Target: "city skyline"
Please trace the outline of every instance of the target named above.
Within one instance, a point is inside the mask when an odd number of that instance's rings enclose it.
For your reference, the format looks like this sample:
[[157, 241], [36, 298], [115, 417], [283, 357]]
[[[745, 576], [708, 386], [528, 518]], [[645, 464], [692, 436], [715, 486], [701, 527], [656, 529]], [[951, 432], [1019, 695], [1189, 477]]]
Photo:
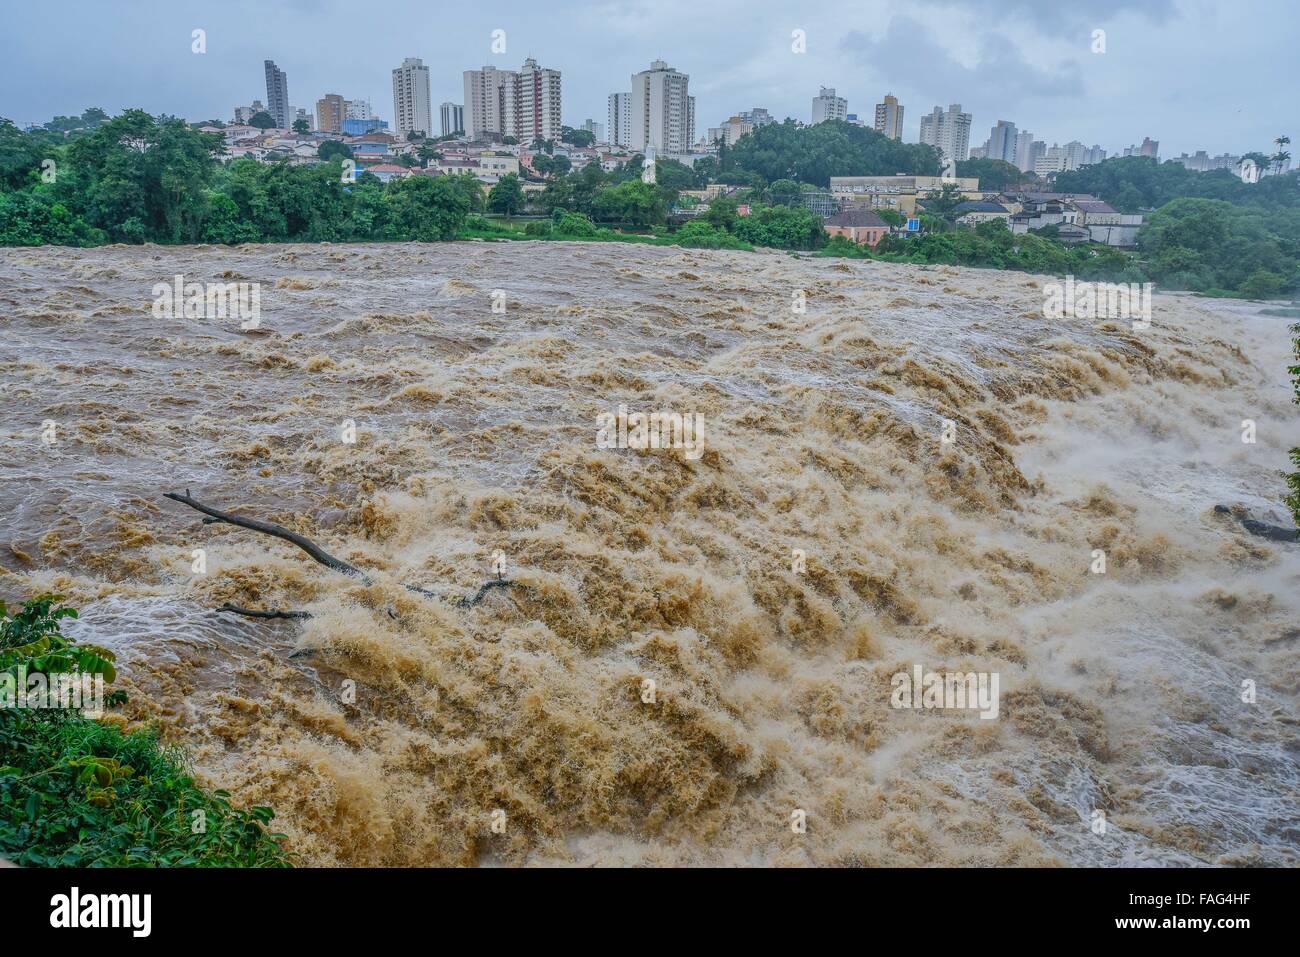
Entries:
[[[194, 3], [148, 4], [111, 12], [80, 0], [68, 4], [83, 32], [56, 38], [37, 28], [35, 12], [20, 8], [5, 12], [17, 49], [0, 49], [0, 114], [23, 124], [99, 105], [113, 114], [132, 106], [194, 120], [230, 118], [235, 106], [266, 98], [261, 65], [271, 59], [288, 77], [290, 106], [313, 113], [316, 102], [331, 92], [369, 99], [390, 123], [391, 72], [407, 58], [421, 58], [430, 71], [430, 104], [463, 102], [463, 73], [487, 65], [514, 71], [528, 57], [564, 74], [564, 125], [607, 118], [607, 98], [652, 60], [663, 59], [691, 78], [696, 135], [755, 105], [807, 122], [819, 87], [833, 87], [862, 122], [871, 127], [876, 104], [890, 91], [906, 109], [902, 139], [917, 143], [921, 116], [958, 101], [981, 133], [1004, 118], [1049, 143], [1077, 140], [1102, 145], [1111, 156], [1148, 135], [1161, 141], [1163, 158], [1204, 150], [1212, 154], [1260, 149], [1296, 124], [1288, 57], [1299, 30], [1281, 2], [1254, 0], [1228, 13], [1179, 0], [1138, 5], [1128, 0], [1101, 0], [1066, 10], [1046, 10], [1015, 0], [995, 3], [973, 0], [933, 6], [945, 16], [927, 16], [928, 4], [876, 4], [870, 12], [834, 2], [809, 12], [759, 3], [772, 14], [737, 19], [741, 6], [726, 1], [703, 9], [668, 0], [660, 4], [622, 3], [605, 9], [573, 4], [574, 17], [512, 4], [487, 14], [441, 11], [402, 1], [391, 5], [404, 29], [351, 16], [345, 50], [312, 42], [319, 24], [348, 9], [333, 0], [295, 0], [269, 11], [238, 0], [217, 11]], [[191, 53], [192, 30], [205, 29], [206, 54]], [[1105, 53], [1091, 53], [1096, 29], [1105, 30]], [[805, 53], [792, 52], [794, 30], [804, 30]], [[493, 52], [493, 30], [505, 30], [505, 51]], [[1252, 19], [1271, 15], [1277, 20], [1265, 31]], [[176, 47], [159, 53], [164, 36]]]

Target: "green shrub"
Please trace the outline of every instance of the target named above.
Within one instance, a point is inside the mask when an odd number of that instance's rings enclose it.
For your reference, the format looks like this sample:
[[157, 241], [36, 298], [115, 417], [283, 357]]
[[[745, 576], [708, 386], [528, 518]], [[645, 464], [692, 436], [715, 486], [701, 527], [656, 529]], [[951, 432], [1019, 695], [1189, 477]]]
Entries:
[[[280, 843], [283, 836], [265, 829], [274, 815], [270, 807], [234, 808], [225, 791], [206, 791], [197, 785], [187, 769], [184, 752], [162, 745], [155, 729], [127, 732], [69, 709], [18, 707], [8, 700], [0, 710], [0, 856], [24, 866], [288, 866], [289, 860]], [[116, 677], [110, 650], [76, 642], [60, 633], [59, 621], [77, 615], [54, 595], [40, 595], [12, 615], [0, 601], [0, 682], [12, 693], [15, 678], [26, 681], [29, 675], [96, 675], [111, 683]], [[119, 691], [105, 697], [105, 705], [120, 703], [126, 697]]]
[[678, 245], [695, 248], [722, 249], [751, 249], [750, 245], [723, 229], [717, 228], [702, 220], [692, 220], [681, 227], [674, 236]]
[[554, 234], [571, 237], [588, 238], [596, 237], [600, 231], [589, 218], [581, 214], [557, 208], [552, 215], [551, 225]]

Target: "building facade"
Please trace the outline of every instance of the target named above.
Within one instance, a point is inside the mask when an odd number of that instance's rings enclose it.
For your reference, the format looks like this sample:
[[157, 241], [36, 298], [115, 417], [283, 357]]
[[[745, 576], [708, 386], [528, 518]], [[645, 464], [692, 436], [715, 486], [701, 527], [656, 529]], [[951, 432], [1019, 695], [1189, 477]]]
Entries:
[[631, 146], [631, 93], [611, 93], [608, 98], [607, 130], [609, 144], [626, 148]]
[[813, 99], [811, 121], [813, 125], [830, 120], [846, 121], [847, 115], [847, 100], [837, 96], [835, 88], [820, 87], [818, 96]]
[[516, 136], [522, 144], [529, 144], [535, 139], [558, 141], [561, 133], [561, 74], [559, 70], [540, 67], [534, 59], [528, 57], [515, 76], [514, 114], [507, 118], [513, 128], [506, 134]]
[[348, 103], [340, 94], [329, 93], [317, 101], [316, 108], [316, 131], [338, 133], [343, 132], [343, 123], [347, 116]]
[[234, 114], [234, 122], [238, 125], [247, 125], [253, 116], [260, 112], [266, 112], [266, 108], [261, 101], [255, 99], [250, 106], [246, 106], [236, 107]]
[[457, 104], [446, 101], [440, 104], [440, 122], [441, 134], [444, 136], [465, 131], [464, 120], [464, 108], [462, 104]]
[[874, 130], [895, 140], [902, 140], [904, 108], [892, 94], [887, 94], [882, 102], [875, 106]]
[[534, 59], [528, 58], [517, 72], [484, 65], [481, 69], [464, 71], [464, 128], [467, 138], [474, 139], [512, 136], [526, 145], [538, 138], [551, 140], [558, 139], [561, 127], [561, 71], [540, 67]]
[[1123, 150], [1123, 156], [1141, 156], [1154, 158], [1158, 160], [1158, 156], [1159, 142], [1153, 140], [1149, 137], [1144, 137], [1141, 146], [1131, 146]]
[[1016, 158], [1017, 139], [1018, 135], [1016, 125], [1012, 122], [1000, 119], [991, 129], [989, 138], [985, 145], [984, 158], [1014, 163]]
[[431, 111], [429, 71], [420, 58], [404, 58], [402, 65], [392, 71], [395, 129], [402, 138], [412, 131], [430, 135], [433, 131]]
[[932, 112], [921, 118], [919, 143], [935, 146], [942, 153], [945, 169], [949, 175], [955, 175], [955, 163], [967, 160], [969, 149], [969, 135], [971, 123], [971, 114], [961, 112], [961, 104], [951, 104], [946, 112], [936, 105]]
[[659, 153], [687, 153], [694, 142], [694, 98], [689, 95], [689, 76], [671, 68], [664, 60], [654, 60], [648, 70], [633, 74], [631, 96], [631, 134], [629, 148], [642, 153], [652, 147]]
[[291, 111], [287, 83], [287, 75], [279, 69], [272, 60], [265, 60], [264, 65], [267, 93], [267, 111], [274, 121], [277, 128], [289, 128], [291, 124]]

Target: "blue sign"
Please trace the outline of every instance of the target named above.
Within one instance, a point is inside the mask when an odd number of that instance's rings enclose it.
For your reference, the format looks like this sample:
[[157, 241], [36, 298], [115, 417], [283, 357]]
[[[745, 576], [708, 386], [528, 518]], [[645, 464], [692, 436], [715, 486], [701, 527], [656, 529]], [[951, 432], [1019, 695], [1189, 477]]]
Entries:
[[920, 225], [920, 219], [909, 219], [907, 222], [907, 231], [919, 231]]

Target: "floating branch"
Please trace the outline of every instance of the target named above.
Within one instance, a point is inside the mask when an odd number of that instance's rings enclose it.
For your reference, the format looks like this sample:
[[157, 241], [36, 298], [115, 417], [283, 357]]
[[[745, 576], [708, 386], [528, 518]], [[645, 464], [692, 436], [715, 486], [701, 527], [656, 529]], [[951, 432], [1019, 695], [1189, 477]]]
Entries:
[[[371, 585], [373, 581], [365, 571], [331, 554], [311, 540], [278, 524], [242, 517], [205, 504], [193, 498], [187, 489], [185, 493], [164, 493], [164, 497], [188, 506], [204, 514], [203, 524], [227, 524], [288, 541], [307, 553], [317, 563]], [[310, 619], [311, 613], [303, 611], [257, 610], [226, 603], [216, 609], [254, 618], [269, 619]], [[455, 607], [466, 608], [479, 604], [490, 589], [510, 587], [519, 583], [498, 577], [483, 584], [472, 597], [465, 597], [455, 602]], [[415, 585], [402, 583], [407, 590], [425, 597], [441, 601], [441, 596], [431, 590]], [[396, 617], [394, 610], [388, 609], [389, 617]]]
[[306, 537], [273, 523], [243, 518], [201, 503], [191, 497], [188, 488], [185, 494], [175, 493], [164, 493], [164, 497], [187, 505], [209, 516], [203, 520], [204, 524], [224, 523], [251, 530], [290, 542], [304, 551], [318, 563], [347, 575], [358, 578], [368, 585], [372, 583], [370, 578], [360, 569], [332, 555]]
[[463, 598], [456, 602], [457, 607], [471, 607], [479, 604], [490, 589], [498, 587], [507, 587], [518, 583], [508, 580], [499, 578], [494, 580], [490, 580], [484, 583], [473, 597]]
[[311, 613], [306, 611], [260, 610], [250, 609], [226, 603], [215, 609], [219, 611], [226, 611], [248, 617], [266, 619], [308, 619], [312, 617]]

